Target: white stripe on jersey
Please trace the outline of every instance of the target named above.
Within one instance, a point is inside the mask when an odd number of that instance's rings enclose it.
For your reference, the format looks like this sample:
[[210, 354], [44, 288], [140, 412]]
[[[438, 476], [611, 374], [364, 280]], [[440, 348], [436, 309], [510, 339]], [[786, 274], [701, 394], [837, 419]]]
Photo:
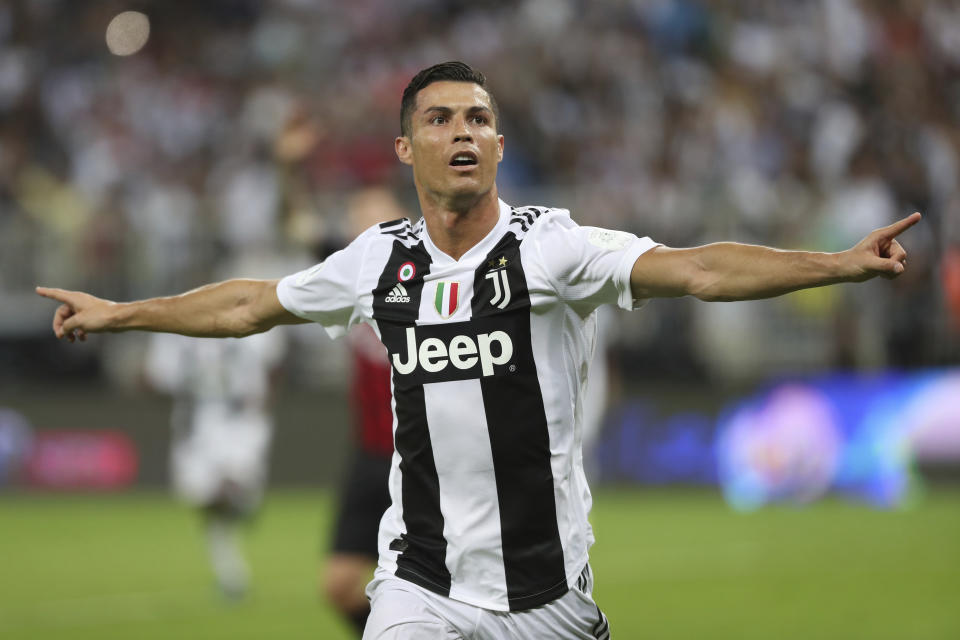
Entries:
[[[482, 601], [495, 594], [498, 599], [507, 599], [506, 580], [503, 564], [497, 560], [503, 555], [500, 534], [500, 517], [494, 471], [494, 464], [486, 419], [483, 411], [464, 411], [463, 407], [484, 406], [479, 380], [463, 380], [424, 385], [425, 404], [438, 475], [446, 480], [440, 486], [440, 504], [444, 519], [444, 535], [448, 542], [446, 564], [452, 577], [450, 597], [464, 601]], [[478, 557], [470, 551], [484, 548], [484, 557]]]

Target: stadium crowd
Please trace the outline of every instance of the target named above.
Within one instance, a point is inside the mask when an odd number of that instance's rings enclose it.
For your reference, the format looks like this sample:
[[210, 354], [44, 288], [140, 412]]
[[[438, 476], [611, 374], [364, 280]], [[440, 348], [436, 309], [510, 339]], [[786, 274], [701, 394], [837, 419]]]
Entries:
[[[580, 223], [625, 229], [679, 247], [724, 239], [831, 251], [849, 247], [867, 231], [918, 209], [926, 217], [907, 241], [912, 269], [898, 282], [813, 291], [779, 300], [703, 310], [695, 301], [653, 305], [620, 333], [627, 352], [658, 372], [753, 375], [775, 368], [944, 364], [960, 355], [960, 8], [947, 1], [804, 0], [787, 3], [750, 2], [534, 0], [515, 1], [385, 0], [213, 0], [201, 3], [36, 1], [0, 5], [0, 300], [8, 311], [0, 332], [23, 332], [33, 306], [31, 287], [39, 281], [125, 299], [175, 292], [208, 280], [220, 261], [241, 253], [300, 267], [317, 246], [347, 235], [343, 204], [350, 191], [373, 184], [393, 186], [416, 211], [410, 176], [394, 155], [400, 92], [413, 71], [439, 60], [462, 59], [487, 73], [501, 110], [507, 145], [499, 181], [506, 200], [518, 205], [532, 200], [569, 208]], [[121, 8], [141, 9], [152, 19], [150, 41], [131, 57], [112, 56], [104, 45], [104, 25]]]

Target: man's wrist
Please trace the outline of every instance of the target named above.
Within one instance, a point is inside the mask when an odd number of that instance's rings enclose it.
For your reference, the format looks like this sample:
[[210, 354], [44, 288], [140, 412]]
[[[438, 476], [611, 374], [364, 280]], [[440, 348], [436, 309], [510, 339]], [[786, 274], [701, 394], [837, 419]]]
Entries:
[[854, 261], [850, 249], [826, 255], [833, 261], [830, 270], [833, 275], [832, 283], [855, 282], [862, 279], [863, 272]]
[[109, 302], [107, 313], [107, 329], [113, 331], [123, 331], [138, 328], [134, 322], [134, 306], [138, 303], [125, 303]]

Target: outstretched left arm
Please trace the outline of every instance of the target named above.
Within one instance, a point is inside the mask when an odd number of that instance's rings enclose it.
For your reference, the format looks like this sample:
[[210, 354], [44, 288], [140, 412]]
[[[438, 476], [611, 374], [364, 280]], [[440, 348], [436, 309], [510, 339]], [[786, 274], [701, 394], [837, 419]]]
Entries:
[[729, 301], [768, 298], [801, 289], [845, 282], [860, 282], [879, 276], [894, 278], [901, 274], [906, 267], [906, 252], [895, 238], [922, 218], [918, 212], [872, 232], [851, 249], [837, 253], [825, 253], [780, 250], [766, 247], [728, 242], [717, 243], [686, 249], [659, 247], [645, 253], [636, 260], [631, 273], [631, 286], [634, 299], [691, 295], [706, 301]]

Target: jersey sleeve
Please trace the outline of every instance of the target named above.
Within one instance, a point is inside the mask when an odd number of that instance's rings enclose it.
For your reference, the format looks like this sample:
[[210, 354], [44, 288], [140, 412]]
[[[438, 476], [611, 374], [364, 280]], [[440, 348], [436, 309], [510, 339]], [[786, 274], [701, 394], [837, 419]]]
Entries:
[[633, 299], [630, 277], [633, 266], [639, 256], [659, 245], [648, 237], [639, 237], [631, 233], [588, 226], [580, 226], [569, 217], [569, 211], [555, 210], [538, 221], [531, 231], [545, 276], [551, 282], [558, 297], [582, 314], [587, 314], [603, 304], [613, 304], [627, 310], [639, 308], [646, 301]]
[[290, 312], [304, 319], [320, 324], [333, 339], [344, 335], [353, 325], [362, 320], [359, 303], [358, 285], [366, 252], [373, 236], [373, 230], [363, 233], [347, 247], [329, 256], [325, 261], [305, 270], [286, 276], [278, 282], [277, 293], [280, 303]]

